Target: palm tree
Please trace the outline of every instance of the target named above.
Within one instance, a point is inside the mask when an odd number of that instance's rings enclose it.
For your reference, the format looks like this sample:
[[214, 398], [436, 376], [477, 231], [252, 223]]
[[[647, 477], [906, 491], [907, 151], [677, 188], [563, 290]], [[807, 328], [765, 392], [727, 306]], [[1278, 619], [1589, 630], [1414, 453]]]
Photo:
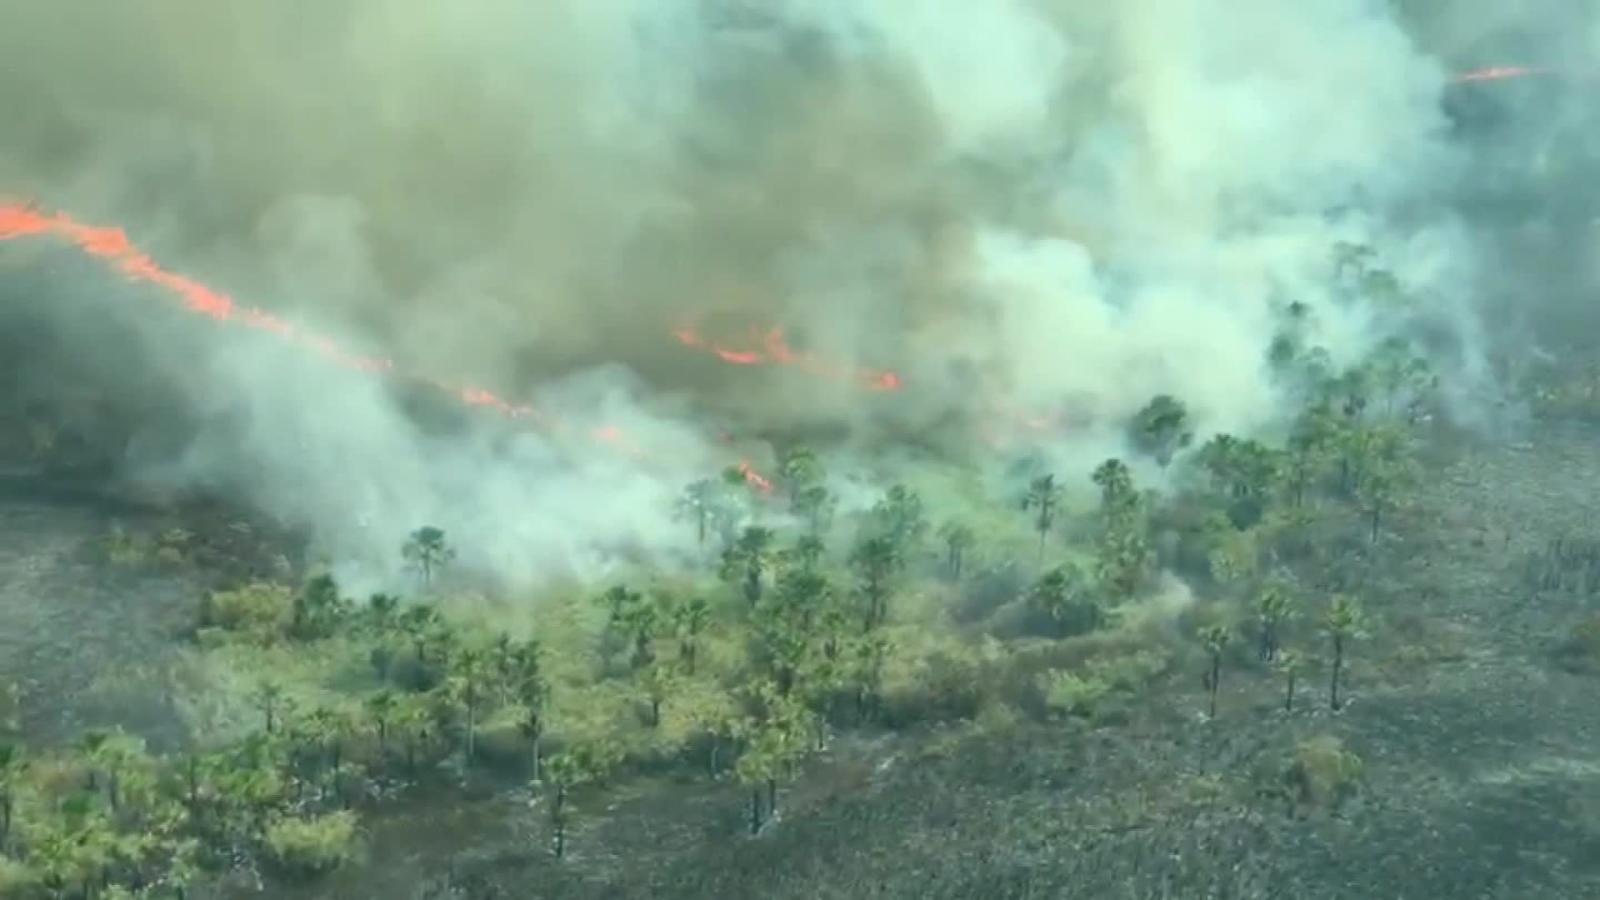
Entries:
[[745, 528], [733, 545], [725, 552], [721, 572], [723, 579], [740, 581], [744, 597], [751, 608], [755, 607], [762, 595], [764, 575], [773, 558], [774, 532], [764, 527], [752, 526]]
[[1327, 464], [1330, 455], [1339, 445], [1341, 424], [1336, 414], [1326, 402], [1318, 402], [1304, 410], [1294, 425], [1287, 442], [1287, 453], [1282, 473], [1286, 479], [1295, 508], [1303, 505], [1306, 487], [1310, 486]]
[[686, 486], [677, 502], [677, 512], [680, 518], [694, 522], [698, 546], [704, 546], [709, 526], [715, 517], [722, 489], [719, 483], [711, 479], [701, 478]]
[[850, 669], [855, 688], [855, 706], [858, 720], [865, 721], [870, 707], [876, 706], [890, 645], [881, 635], [866, 635], [853, 642], [850, 649]]
[[106, 796], [113, 816], [122, 810], [124, 779], [150, 763], [143, 739], [114, 730], [99, 745], [92, 760], [105, 774]]
[[1189, 445], [1193, 438], [1193, 433], [1189, 428], [1187, 410], [1182, 403], [1170, 395], [1163, 394], [1155, 397], [1134, 417], [1129, 430], [1133, 445], [1141, 451], [1152, 455], [1161, 467], [1166, 468], [1177, 451]]
[[620, 605], [615, 608], [615, 622], [626, 635], [633, 646], [632, 667], [637, 668], [648, 664], [655, 659], [654, 640], [661, 623], [663, 609], [670, 609], [672, 602], [670, 596], [657, 594], [653, 602], [642, 594], [630, 592]]
[[1110, 598], [1119, 602], [1129, 600], [1146, 580], [1152, 561], [1152, 553], [1148, 541], [1140, 531], [1130, 527], [1113, 527], [1104, 534], [1099, 543], [1096, 563], [1098, 580], [1105, 588]]
[[922, 499], [915, 491], [903, 485], [897, 484], [889, 488], [884, 497], [873, 507], [872, 516], [880, 533], [893, 541], [900, 552], [902, 564], [907, 560], [921, 539], [927, 527]]
[[1268, 583], [1257, 596], [1256, 613], [1260, 628], [1260, 659], [1265, 662], [1273, 662], [1278, 655], [1281, 627], [1291, 618], [1293, 611], [1293, 598], [1286, 586], [1278, 583]]
[[669, 668], [661, 664], [652, 664], [640, 673], [640, 687], [650, 711], [648, 723], [653, 729], [661, 724], [661, 711], [663, 703], [676, 687], [676, 678]]
[[347, 612], [349, 603], [340, 595], [338, 586], [331, 575], [321, 574], [310, 579], [293, 600], [290, 632], [301, 639], [311, 639], [328, 636]]
[[1205, 682], [1209, 695], [1209, 717], [1214, 719], [1216, 715], [1217, 694], [1219, 689], [1221, 661], [1223, 653], [1231, 638], [1231, 632], [1225, 625], [1206, 626], [1200, 630], [1199, 636], [1210, 657], [1210, 666]]
[[19, 745], [11, 742], [0, 743], [0, 856], [5, 853], [9, 841], [15, 806], [16, 789], [26, 766], [26, 760]]
[[819, 564], [825, 552], [825, 546], [822, 540], [814, 534], [806, 534], [798, 538], [794, 546], [787, 555], [796, 565], [805, 570], [814, 570]]
[[803, 667], [815, 637], [814, 623], [821, 609], [828, 603], [832, 589], [826, 577], [818, 573], [804, 570], [791, 570], [782, 574], [771, 601], [758, 610], [759, 616], [754, 624], [759, 645], [770, 668], [775, 682], [784, 693], [790, 690]]
[[453, 692], [462, 704], [466, 715], [463, 745], [465, 765], [470, 766], [475, 758], [475, 738], [480, 700], [481, 681], [486, 658], [484, 651], [475, 647], [462, 647], [453, 658], [451, 667], [454, 675]]
[[375, 725], [379, 747], [380, 759], [386, 759], [388, 754], [388, 746], [389, 728], [394, 719], [398, 705], [394, 692], [387, 689], [382, 689], [369, 696], [365, 704], [367, 712]]
[[419, 574], [425, 587], [430, 586], [435, 572], [455, 558], [457, 552], [446, 541], [445, 531], [433, 526], [424, 526], [412, 532], [402, 547], [402, 556]]
[[948, 521], [939, 528], [939, 536], [944, 542], [946, 553], [946, 568], [950, 578], [958, 580], [961, 576], [966, 552], [974, 545], [976, 539], [973, 530], [966, 525], [955, 521]]
[[1356, 474], [1352, 491], [1369, 519], [1370, 542], [1377, 544], [1383, 515], [1394, 507], [1399, 490], [1411, 479], [1413, 466], [1405, 436], [1397, 427], [1375, 426], [1362, 431], [1365, 437], [1351, 441], [1357, 446], [1353, 462]]
[[1336, 710], [1341, 708], [1342, 703], [1339, 691], [1345, 651], [1347, 642], [1361, 635], [1364, 617], [1359, 605], [1352, 599], [1344, 595], [1334, 595], [1323, 619], [1323, 628], [1332, 641], [1333, 659], [1330, 677], [1330, 708]]
[[825, 472], [818, 456], [807, 447], [792, 447], [780, 456], [778, 478], [784, 487], [789, 499], [791, 510], [799, 512], [801, 493], [807, 488], [824, 481]]
[[316, 764], [315, 775], [320, 796], [326, 797], [327, 778], [331, 772], [335, 794], [339, 793], [338, 775], [342, 760], [343, 740], [349, 725], [347, 718], [339, 711], [330, 706], [322, 705], [312, 709], [303, 724], [305, 737], [311, 747]]
[[621, 627], [633, 609], [642, 604], [644, 599], [642, 594], [621, 584], [617, 584], [608, 589], [600, 598], [608, 613], [608, 625]]
[[1053, 474], [1045, 474], [1032, 479], [1022, 502], [1022, 507], [1025, 511], [1030, 510], [1034, 513], [1033, 525], [1039, 536], [1038, 558], [1042, 560], [1047, 536], [1054, 523], [1062, 492]]
[[1124, 462], [1116, 458], [1108, 458], [1097, 467], [1092, 474], [1091, 479], [1102, 491], [1102, 509], [1112, 517], [1135, 501], [1137, 496], [1134, 489], [1131, 471]]
[[87, 788], [91, 791], [97, 791], [99, 784], [99, 771], [98, 764], [100, 750], [109, 739], [111, 734], [110, 730], [97, 728], [85, 731], [79, 738], [76, 749], [83, 756], [87, 770]]
[[554, 831], [554, 855], [563, 859], [565, 850], [569, 793], [574, 787], [602, 779], [620, 757], [617, 749], [603, 742], [586, 741], [575, 745], [550, 759], [546, 767], [549, 782], [554, 795], [551, 807], [552, 824]]
[[[1029, 600], [1043, 612], [1059, 627], [1063, 626], [1069, 614], [1082, 598], [1084, 579], [1081, 571], [1071, 564], [1055, 567], [1038, 579], [1029, 591]], [[1092, 622], [1091, 628], [1099, 623]]]
[[440, 621], [437, 610], [430, 604], [420, 603], [407, 608], [400, 616], [400, 626], [412, 643], [418, 665], [425, 665], [427, 661], [426, 656], [427, 643], [436, 633], [436, 627]]
[[817, 538], [824, 532], [836, 505], [836, 500], [824, 485], [814, 484], [802, 489], [798, 494], [793, 504], [793, 513], [803, 518], [807, 524], [807, 536]]
[[382, 593], [374, 593], [368, 598], [367, 617], [374, 634], [380, 638], [387, 637], [395, 627], [399, 603], [398, 598], [393, 595]]
[[1286, 676], [1286, 686], [1284, 704], [1284, 709], [1287, 713], [1292, 711], [1295, 692], [1296, 677], [1303, 663], [1300, 654], [1292, 650], [1283, 650], [1276, 656], [1276, 667]]
[[700, 638], [708, 621], [710, 613], [710, 605], [703, 595], [692, 594], [674, 606], [672, 612], [673, 623], [679, 639], [679, 657], [683, 662], [687, 675], [693, 676], [695, 672]]
[[859, 543], [851, 555], [850, 563], [857, 571], [862, 594], [867, 601], [865, 627], [869, 630], [886, 621], [891, 579], [900, 564], [900, 546], [886, 534], [867, 538]]
[[392, 726], [400, 733], [404, 744], [408, 776], [414, 779], [417, 772], [417, 759], [419, 751], [430, 738], [430, 726], [434, 719], [430, 705], [430, 696], [423, 694], [407, 694], [401, 700]]

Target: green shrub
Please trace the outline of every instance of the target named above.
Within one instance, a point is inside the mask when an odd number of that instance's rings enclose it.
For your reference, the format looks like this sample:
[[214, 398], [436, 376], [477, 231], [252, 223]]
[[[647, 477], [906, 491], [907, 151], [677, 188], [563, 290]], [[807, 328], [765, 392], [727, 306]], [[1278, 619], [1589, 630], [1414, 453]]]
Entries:
[[1045, 697], [1046, 705], [1053, 710], [1083, 717], [1093, 717], [1099, 704], [1111, 690], [1111, 686], [1100, 678], [1092, 675], [1084, 676], [1064, 671], [1054, 670], [1041, 676], [1040, 685]]
[[293, 599], [291, 591], [286, 587], [264, 583], [255, 583], [234, 590], [215, 592], [202, 603], [199, 626], [203, 629], [219, 629], [266, 643], [274, 640], [283, 634], [292, 617]]
[[0, 897], [20, 897], [33, 896], [28, 892], [40, 890], [43, 886], [39, 873], [25, 864], [8, 856], [0, 855]]
[[107, 557], [112, 564], [124, 566], [135, 566], [144, 564], [150, 561], [154, 552], [149, 542], [131, 534], [121, 524], [114, 524], [105, 542]]
[[265, 836], [267, 848], [274, 862], [287, 873], [301, 877], [312, 877], [332, 871], [353, 860], [358, 846], [357, 819], [352, 811], [341, 811], [305, 819], [288, 817], [278, 819], [269, 824]]
[[1088, 672], [1090, 676], [1105, 683], [1109, 688], [1125, 691], [1137, 691], [1168, 670], [1170, 663], [1170, 656], [1150, 650], [1140, 650], [1132, 653], [1096, 659], [1088, 663]]
[[1355, 790], [1362, 776], [1363, 764], [1359, 756], [1345, 748], [1338, 738], [1326, 735], [1311, 738], [1298, 744], [1285, 774], [1286, 780], [1296, 802], [1304, 805], [1334, 807]]

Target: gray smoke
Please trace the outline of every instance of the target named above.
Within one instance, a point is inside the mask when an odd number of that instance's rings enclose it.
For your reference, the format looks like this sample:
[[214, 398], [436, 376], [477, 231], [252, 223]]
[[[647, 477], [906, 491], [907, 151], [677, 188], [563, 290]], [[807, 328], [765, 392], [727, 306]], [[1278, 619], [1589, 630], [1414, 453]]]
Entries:
[[[878, 436], [971, 435], [1013, 415], [1069, 413], [1100, 426], [1063, 441], [1086, 459], [1114, 441], [1115, 423], [1159, 392], [1183, 397], [1206, 429], [1248, 429], [1270, 422], [1282, 404], [1262, 365], [1281, 306], [1308, 304], [1330, 353], [1349, 361], [1390, 330], [1421, 320], [1450, 337], [1452, 365], [1488, 383], [1479, 310], [1505, 280], [1506, 233], [1483, 234], [1462, 190], [1484, 158], [1447, 113], [1451, 73], [1521, 33], [1528, 57], [1575, 67], [1600, 32], [1570, 10], [1531, 29], [1495, 4], [1386, 4], [1359, 0], [1002, 0], [965, 4], [912, 0], [645, 0], [143, 4], [42, 4], [1, 2], [0, 189], [95, 222], [117, 222], [163, 263], [438, 379], [488, 385], [561, 418], [575, 434], [616, 425], [645, 457], [492, 424], [440, 434], [423, 429], [384, 383], [312, 365], [283, 348], [226, 331], [176, 367], [205, 379], [183, 402], [204, 424], [183, 450], [138, 457], [141, 471], [240, 487], [267, 509], [314, 528], [330, 555], [381, 570], [405, 530], [432, 521], [455, 534], [468, 560], [517, 580], [601, 569], [613, 559], [690, 553], [689, 532], [668, 514], [681, 483], [737, 459], [712, 438], [724, 419], [748, 435], [802, 427], [858, 445]], [[883, 396], [796, 369], [735, 369], [675, 344], [668, 332], [688, 324], [734, 345], [773, 325], [815, 359], [901, 373], [906, 389]], [[1369, 244], [1412, 299], [1403, 317], [1346, 300], [1337, 288], [1334, 247]], [[1497, 162], [1508, 167], [1588, 119], [1551, 100]], [[171, 337], [144, 325], [150, 351]]]

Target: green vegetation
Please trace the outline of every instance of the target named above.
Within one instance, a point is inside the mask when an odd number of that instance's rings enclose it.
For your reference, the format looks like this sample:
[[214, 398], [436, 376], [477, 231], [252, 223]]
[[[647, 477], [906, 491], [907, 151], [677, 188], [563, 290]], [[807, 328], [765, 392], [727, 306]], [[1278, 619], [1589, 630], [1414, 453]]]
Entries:
[[1363, 763], [1359, 756], [1345, 748], [1338, 738], [1325, 735], [1303, 741], [1296, 747], [1291, 760], [1285, 771], [1285, 779], [1290, 789], [1292, 801], [1298, 806], [1329, 808], [1336, 806], [1352, 793], [1362, 777]]
[[[1213, 720], [1245, 706], [1218, 703], [1226, 672], [1230, 692], [1261, 682], [1293, 713], [1297, 673], [1314, 660], [1328, 665], [1330, 707], [1344, 705], [1349, 651], [1368, 621], [1356, 599], [1329, 591], [1326, 572], [1347, 562], [1326, 535], [1359, 534], [1358, 547], [1383, 540], [1383, 525], [1404, 505], [1424, 427], [1405, 413], [1431, 382], [1389, 344], [1368, 369], [1311, 377], [1318, 364], [1292, 347], [1275, 347], [1275, 364], [1295, 373], [1305, 404], [1280, 441], [1215, 433], [1195, 446], [1196, 425], [1178, 399], [1157, 396], [1128, 424], [1134, 448], [1170, 472], [1170, 491], [1144, 491], [1130, 462], [1114, 457], [1071, 480], [1025, 466], [1001, 498], [961, 498], [937, 484], [893, 484], [862, 510], [841, 509], [818, 451], [793, 445], [780, 454], [773, 499], [754, 494], [739, 471], [697, 479], [681, 491], [675, 510], [707, 551], [688, 572], [623, 572], [600, 590], [571, 585], [514, 605], [454, 591], [448, 573], [458, 554], [443, 529], [423, 525], [404, 538], [394, 563], [416, 574], [416, 596], [350, 597], [325, 573], [298, 582], [256, 577], [210, 593], [195, 611], [192, 654], [214, 721], [206, 741], [164, 757], [125, 732], [90, 732], [70, 748], [0, 744], [0, 873], [9, 895], [100, 896], [110, 889], [178, 897], [195, 878], [250, 858], [285, 879], [314, 879], [361, 857], [364, 816], [396, 794], [425, 785], [531, 785], [553, 857], [567, 859], [579, 818], [598, 814], [606, 794], [649, 771], [707, 784], [730, 778], [742, 786], [739, 815], [752, 834], [779, 822], [787, 786], [840, 736], [914, 732], [961, 720], [1011, 729], [1028, 716], [1051, 727], [1115, 728], [1193, 686], [1171, 674], [1204, 667], [1205, 710]], [[1301, 744], [1285, 776], [1301, 803], [1330, 804], [1359, 780], [1359, 761], [1334, 741]], [[162, 539], [170, 560], [116, 534], [111, 556], [133, 563], [172, 563], [196, 540], [176, 532]], [[1302, 607], [1313, 613], [1321, 635], [1299, 635], [1290, 627]], [[1233, 652], [1236, 634], [1249, 635], [1255, 651]]]

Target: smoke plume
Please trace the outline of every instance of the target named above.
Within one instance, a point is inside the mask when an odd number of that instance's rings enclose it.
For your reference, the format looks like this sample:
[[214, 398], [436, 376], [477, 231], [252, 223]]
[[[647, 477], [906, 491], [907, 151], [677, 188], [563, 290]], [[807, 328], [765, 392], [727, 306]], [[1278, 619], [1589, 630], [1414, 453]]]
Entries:
[[[427, 429], [389, 383], [319, 364], [258, 336], [228, 331], [176, 345], [171, 323], [140, 322], [127, 295], [149, 290], [84, 268], [22, 259], [7, 301], [37, 303], [64, 328], [99, 304], [131, 319], [135, 346], [84, 346], [107, 372], [158, 366], [195, 434], [180, 447], [133, 446], [129, 461], [147, 475], [240, 488], [267, 510], [313, 528], [331, 555], [382, 569], [405, 530], [428, 521], [448, 529], [467, 560], [517, 580], [594, 570], [611, 560], [692, 552], [692, 532], [668, 517], [681, 484], [734, 461], [715, 434], [831, 434], [851, 443], [908, 435], [982, 453], [976, 434], [1034, 416], [1089, 423], [1054, 442], [1109, 441], [1117, 423], [1158, 392], [1180, 396], [1206, 430], [1259, 427], [1281, 408], [1264, 356], [1285, 304], [1307, 304], [1334, 358], [1351, 360], [1398, 322], [1340, 292], [1335, 246], [1370, 245], [1413, 300], [1407, 314], [1449, 334], [1462, 371], [1483, 371], [1477, 314], [1506, 238], [1480, 238], [1461, 188], [1480, 159], [1450, 112], [1451, 76], [1516, 24], [1487, 2], [1482, 16], [1353, 0], [1005, 0], [964, 4], [911, 0], [606, 0], [421, 4], [399, 0], [251, 3], [174, 4], [2, 4], [0, 190], [95, 223], [118, 223], [160, 263], [432, 380], [487, 385], [582, 432], [617, 428], [635, 452], [614, 452], [493, 422]], [[1600, 36], [1589, 22], [1586, 46], [1556, 27], [1525, 42], [1542, 64], [1570, 67]], [[1552, 101], [1522, 140], [1545, 146], [1575, 115]]]

